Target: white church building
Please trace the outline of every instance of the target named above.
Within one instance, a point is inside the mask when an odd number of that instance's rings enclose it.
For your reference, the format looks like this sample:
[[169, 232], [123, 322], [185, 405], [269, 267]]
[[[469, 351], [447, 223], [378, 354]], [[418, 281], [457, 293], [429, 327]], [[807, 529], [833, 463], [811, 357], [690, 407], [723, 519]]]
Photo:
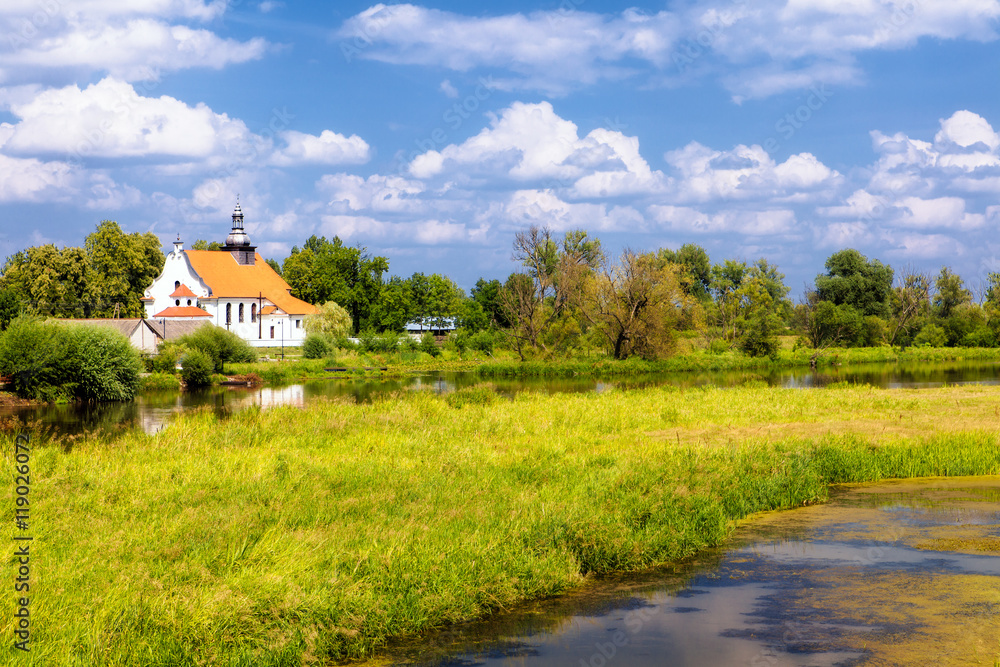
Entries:
[[204, 321], [232, 331], [255, 347], [300, 346], [305, 337], [305, 317], [316, 312], [316, 307], [290, 295], [291, 288], [259, 255], [243, 228], [243, 214], [238, 202], [232, 217], [232, 229], [221, 251], [185, 250], [179, 236], [172, 252], [167, 255], [162, 273], [145, 292], [143, 299], [147, 319], [166, 327], [179, 322], [193, 323]]

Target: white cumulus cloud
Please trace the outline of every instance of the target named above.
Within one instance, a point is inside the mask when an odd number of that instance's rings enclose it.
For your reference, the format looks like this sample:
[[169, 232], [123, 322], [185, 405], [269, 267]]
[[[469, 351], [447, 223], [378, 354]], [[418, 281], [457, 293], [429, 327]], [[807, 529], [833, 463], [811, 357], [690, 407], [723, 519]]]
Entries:
[[798, 200], [805, 198], [821, 199], [826, 197], [842, 182], [842, 175], [824, 165], [813, 154], [805, 153], [790, 156], [784, 163], [778, 163], [759, 145], [739, 145], [728, 151], [713, 150], [695, 141], [684, 147], [669, 153], [664, 157], [678, 174], [673, 186], [678, 201], [691, 202], [704, 202], [729, 199], [736, 200], [792, 198]]
[[176, 156], [205, 158], [236, 142], [250, 142], [253, 138], [244, 123], [214, 112], [203, 103], [192, 107], [168, 95], [157, 98], [143, 97], [128, 83], [110, 77], [82, 89], [75, 85], [43, 91], [31, 100], [9, 104], [10, 111], [21, 120], [13, 128], [4, 150], [16, 154], [55, 153], [86, 157], [135, 157]]
[[516, 102], [492, 119], [491, 126], [465, 141], [419, 155], [409, 164], [409, 174], [419, 179], [449, 178], [461, 181], [481, 179], [542, 182], [545, 187], [565, 189], [575, 198], [608, 197], [662, 190], [664, 186], [663, 174], [652, 170], [640, 154], [638, 139], [615, 131], [598, 128], [581, 138], [576, 124], [558, 116], [549, 102], [531, 104]]
[[272, 163], [278, 166], [289, 166], [297, 164], [324, 164], [328, 165], [345, 164], [363, 164], [370, 159], [370, 147], [361, 137], [354, 135], [347, 137], [329, 130], [325, 130], [318, 136], [311, 135], [295, 131], [286, 131], [281, 133], [281, 138], [286, 142], [286, 146], [272, 156]]

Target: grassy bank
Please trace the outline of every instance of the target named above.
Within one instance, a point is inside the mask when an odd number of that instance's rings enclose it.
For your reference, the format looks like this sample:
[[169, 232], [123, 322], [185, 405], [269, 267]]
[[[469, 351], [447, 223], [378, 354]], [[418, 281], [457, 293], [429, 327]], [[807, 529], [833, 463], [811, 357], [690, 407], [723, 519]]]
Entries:
[[[441, 398], [422, 391], [371, 404], [323, 403], [309, 409], [245, 410], [222, 422], [207, 412], [183, 417], [155, 436], [129, 435], [111, 441], [83, 440], [67, 451], [57, 443], [37, 443], [31, 459], [31, 654], [17, 656], [8, 641], [0, 650], [5, 662], [40, 665], [320, 665], [330, 657], [369, 656], [385, 639], [487, 614], [523, 600], [562, 592], [596, 573], [639, 569], [685, 556], [725, 539], [736, 521], [756, 511], [823, 501], [830, 483], [910, 476], [1000, 474], [1000, 390], [983, 386], [900, 392], [853, 387], [809, 391], [746, 387], [679, 391], [663, 388], [593, 394], [520, 394], [510, 402], [486, 388], [472, 388]], [[2, 596], [0, 633], [12, 637], [13, 593]], [[2, 442], [6, 469], [13, 471], [12, 434]], [[11, 508], [15, 491], [8, 481], [5, 500]]]
[[813, 349], [781, 350], [774, 359], [766, 357], [750, 357], [735, 351], [718, 354], [700, 351], [661, 360], [649, 361], [636, 358], [620, 361], [605, 357], [561, 360], [520, 362], [515, 360], [482, 363], [476, 370], [483, 378], [516, 377], [564, 377], [582, 375], [605, 376], [637, 375], [652, 373], [714, 371], [769, 370], [808, 366], [815, 362], [818, 367], [872, 363], [898, 363], [928, 361], [1000, 361], [1000, 348], [908, 348], [904, 350], [888, 347], [872, 348], [830, 348], [818, 351]]

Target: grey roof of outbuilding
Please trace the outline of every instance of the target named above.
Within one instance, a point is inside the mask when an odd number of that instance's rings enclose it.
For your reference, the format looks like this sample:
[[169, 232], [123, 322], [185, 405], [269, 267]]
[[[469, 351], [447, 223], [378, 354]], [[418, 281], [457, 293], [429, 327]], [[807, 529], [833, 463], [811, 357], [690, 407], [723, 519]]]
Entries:
[[[140, 318], [92, 318], [88, 319], [58, 319], [59, 322], [75, 325], [90, 326], [100, 326], [113, 329], [118, 331], [127, 337], [131, 337], [144, 320]], [[159, 335], [155, 328], [150, 326], [151, 329]]]
[[185, 335], [192, 333], [204, 325], [214, 326], [202, 319], [198, 320], [176, 319], [168, 318], [164, 320], [151, 319], [146, 321], [160, 337], [166, 341], [170, 341], [175, 340]]

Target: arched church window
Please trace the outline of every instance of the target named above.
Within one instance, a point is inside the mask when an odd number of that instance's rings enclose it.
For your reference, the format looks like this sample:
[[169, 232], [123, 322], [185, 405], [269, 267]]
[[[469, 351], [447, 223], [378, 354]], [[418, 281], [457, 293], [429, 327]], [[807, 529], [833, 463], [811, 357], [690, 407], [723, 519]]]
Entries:
[[232, 321], [232, 304], [227, 304], [226, 309], [226, 326], [231, 325]]
[[242, 304], [239, 304], [238, 313], [238, 318], [240, 323], [244, 323], [244, 304], [240, 303]]
[[256, 322], [257, 320], [257, 304], [252, 304], [251, 307], [251, 322]]

